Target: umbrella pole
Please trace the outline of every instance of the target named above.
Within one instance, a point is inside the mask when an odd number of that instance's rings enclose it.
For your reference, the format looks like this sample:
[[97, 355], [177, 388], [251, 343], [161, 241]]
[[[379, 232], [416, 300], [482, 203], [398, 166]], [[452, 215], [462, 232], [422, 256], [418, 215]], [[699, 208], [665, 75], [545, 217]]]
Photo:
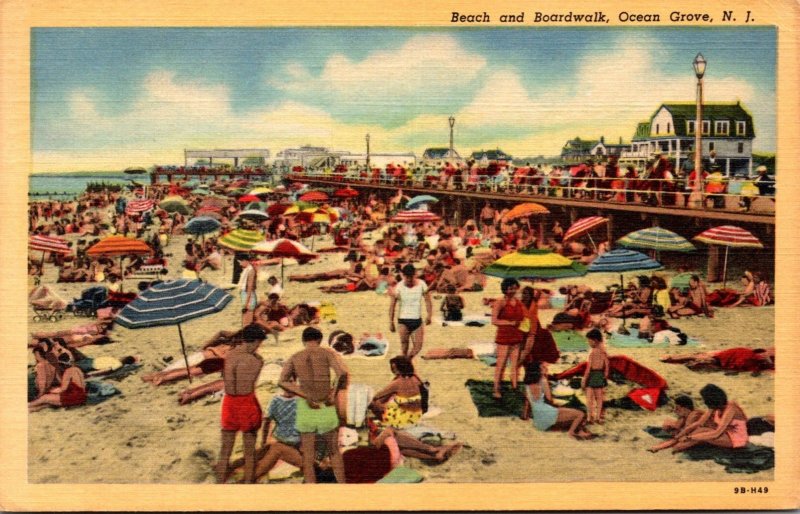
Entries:
[[625, 335], [629, 335], [630, 331], [626, 327], [626, 322], [627, 320], [625, 310], [625, 300], [624, 279], [622, 274], [620, 274], [620, 288], [622, 304], [623, 323], [618, 330], [618, 333]]
[[723, 289], [725, 289], [726, 283], [727, 269], [728, 255], [730, 246], [726, 246], [726, 248], [723, 267]]
[[184, 358], [187, 373], [187, 377], [190, 383], [192, 382], [192, 379], [189, 366], [187, 354], [186, 352], [184, 340], [180, 323], [177, 326], [178, 328], [181, 346], [181, 348]]
[[44, 266], [45, 256], [46, 251], [43, 250], [42, 252], [42, 256], [40, 266], [40, 276], [43, 276], [43, 270]]
[[595, 251], [595, 254], [597, 251], [597, 247], [593, 240], [593, 239], [589, 233], [587, 233], [587, 235]]
[[281, 287], [285, 286], [284, 285], [284, 259], [285, 258], [281, 257]]
[[120, 255], [120, 293], [124, 293], [124, 286], [123, 288], [124, 282], [124, 274], [123, 261], [124, 257]]

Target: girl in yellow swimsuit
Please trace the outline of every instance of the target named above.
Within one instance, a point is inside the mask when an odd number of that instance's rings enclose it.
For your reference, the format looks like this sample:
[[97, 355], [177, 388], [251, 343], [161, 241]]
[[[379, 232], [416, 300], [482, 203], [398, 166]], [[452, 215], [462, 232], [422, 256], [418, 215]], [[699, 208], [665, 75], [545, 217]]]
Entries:
[[415, 374], [413, 364], [406, 358], [401, 356], [390, 359], [390, 367], [395, 376], [391, 383], [376, 393], [372, 403], [372, 409], [378, 416], [382, 425], [398, 428], [404, 428], [418, 423], [423, 415], [421, 389], [422, 381]]

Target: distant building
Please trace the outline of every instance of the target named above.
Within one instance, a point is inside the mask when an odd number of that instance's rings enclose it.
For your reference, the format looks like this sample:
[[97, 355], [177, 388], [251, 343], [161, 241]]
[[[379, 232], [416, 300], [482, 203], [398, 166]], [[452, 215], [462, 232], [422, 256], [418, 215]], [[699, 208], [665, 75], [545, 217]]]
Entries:
[[291, 148], [282, 150], [276, 154], [274, 164], [278, 166], [287, 167], [301, 166], [305, 168], [310, 168], [333, 167], [339, 162], [340, 156], [349, 153], [345, 151], [337, 151], [322, 147], [305, 145], [299, 148]]
[[[267, 149], [258, 149], [253, 148], [249, 149], [184, 149], [185, 166], [189, 166], [189, 160], [198, 160], [202, 162], [207, 161], [209, 166], [214, 166], [214, 159], [233, 159], [233, 164], [235, 167], [239, 166], [239, 160], [257, 160], [263, 164], [270, 156], [270, 151]], [[217, 165], [221, 164], [217, 161]]]
[[[703, 105], [702, 136], [702, 157], [706, 163], [712, 151], [716, 153], [716, 161], [726, 176], [752, 174], [752, 142], [755, 137], [752, 115], [738, 102], [732, 103], [712, 103]], [[621, 161], [632, 162], [642, 165], [656, 152], [660, 152], [664, 156], [675, 160], [676, 167], [680, 167], [684, 160], [692, 158], [696, 132], [696, 104], [692, 102], [683, 103], [664, 103], [657, 109], [648, 122], [639, 123], [628, 151], [622, 153]]]
[[434, 147], [428, 148], [422, 153], [421, 164], [431, 166], [442, 166], [446, 163], [457, 164], [463, 163], [463, 159], [456, 150], [451, 150], [447, 147]]
[[493, 162], [500, 164], [511, 164], [512, 156], [499, 149], [495, 149], [493, 150], [484, 150], [476, 151], [471, 154], [470, 159], [475, 161], [480, 167], [484, 167]]
[[619, 158], [623, 151], [630, 149], [630, 144], [623, 144], [622, 138], [619, 139], [619, 143], [617, 144], [606, 143], [603, 135], [600, 139], [589, 151], [590, 155], [600, 158], [604, 157], [607, 158], [613, 156]]
[[597, 146], [600, 140], [585, 140], [576, 136], [574, 139], [568, 140], [562, 148], [561, 153], [561, 160], [570, 163], [581, 163], [592, 157], [591, 150]]
[[[405, 168], [416, 166], [417, 159], [415, 153], [370, 153], [370, 167], [377, 168], [386, 168], [389, 164], [400, 165]], [[366, 153], [358, 154], [352, 154], [348, 153], [340, 156], [340, 163], [348, 167], [353, 166], [366, 167]]]

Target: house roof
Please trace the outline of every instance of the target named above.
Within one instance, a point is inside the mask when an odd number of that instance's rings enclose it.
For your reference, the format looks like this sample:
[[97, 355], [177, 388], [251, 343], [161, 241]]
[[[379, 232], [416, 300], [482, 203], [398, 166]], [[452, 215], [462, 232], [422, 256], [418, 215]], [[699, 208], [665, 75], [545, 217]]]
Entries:
[[587, 152], [601, 141], [599, 140], [584, 140], [579, 137], [575, 138], [567, 141], [562, 149], [562, 154], [565, 152]]
[[[703, 119], [711, 121], [712, 125], [712, 138], [713, 136], [713, 122], [718, 121], [731, 121], [728, 137], [755, 138], [752, 116], [740, 103], [735, 103], [708, 103], [703, 105]], [[679, 103], [664, 103], [654, 113], [653, 117], [663, 108], [667, 109], [673, 117], [675, 136], [683, 136], [687, 137], [693, 135], [687, 133], [687, 126], [686, 121], [692, 121], [696, 119], [696, 104], [692, 102], [683, 102]], [[734, 121], [746, 121], [746, 133], [742, 136], [736, 136]]]
[[645, 140], [650, 138], [650, 121], [646, 122], [642, 122], [638, 123], [635, 133], [631, 141], [640, 141]]
[[471, 154], [471, 159], [479, 160], [485, 158], [489, 160], [510, 160], [511, 156], [499, 149], [493, 150], [484, 150], [476, 151]]
[[449, 147], [432, 147], [425, 149], [423, 154], [423, 158], [430, 159], [439, 159], [448, 157], [449, 151], [450, 151]]

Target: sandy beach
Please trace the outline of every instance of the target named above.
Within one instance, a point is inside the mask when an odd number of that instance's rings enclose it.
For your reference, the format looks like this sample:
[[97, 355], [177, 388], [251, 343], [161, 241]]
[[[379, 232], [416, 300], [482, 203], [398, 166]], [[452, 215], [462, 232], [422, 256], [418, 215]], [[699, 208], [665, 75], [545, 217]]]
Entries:
[[[178, 405], [178, 393], [189, 385], [186, 381], [154, 387], [140, 380], [140, 374], [162, 369], [165, 356], [181, 358], [177, 327], [164, 327], [129, 330], [115, 325], [111, 333], [113, 344], [80, 348], [88, 357], [140, 355], [144, 366], [136, 373], [113, 384], [124, 393], [98, 405], [67, 409], [47, 409], [29, 415], [28, 478], [31, 483], [213, 483], [212, 466], [219, 450], [220, 399], [205, 398], [186, 406]], [[466, 446], [454, 458], [438, 466], [407, 458], [406, 465], [422, 473], [426, 482], [453, 483], [481, 482], [682, 481], [724, 481], [741, 479], [713, 461], [691, 461], [668, 452], [652, 454], [645, 450], [658, 441], [642, 430], [649, 425], [658, 425], [673, 412], [667, 405], [654, 412], [608, 409], [605, 425], [591, 428], [601, 436], [593, 441], [576, 441], [559, 432], [539, 433], [529, 422], [510, 417], [480, 418], [464, 383], [469, 379], [491, 380], [494, 369], [477, 360], [416, 360], [417, 373], [431, 383], [431, 402], [442, 414], [425, 420], [425, 424], [453, 434]], [[739, 347], [768, 347], [774, 345], [774, 306], [755, 308], [717, 309], [715, 319], [695, 318], [676, 320], [672, 323], [703, 344], [700, 348], [608, 348], [609, 355], [624, 354], [661, 374], [669, 382], [669, 395], [689, 394], [700, 403], [698, 392], [706, 383], [716, 383], [741, 405], [749, 417], [774, 414], [774, 375], [769, 371], [754, 377], [751, 373], [694, 372], [681, 365], [660, 363], [660, 355]], [[326, 338], [332, 330], [347, 330], [357, 338], [364, 333], [383, 333], [390, 340], [389, 357], [399, 354], [399, 336], [389, 333], [388, 312], [389, 298], [371, 291], [323, 296], [317, 288], [325, 282], [301, 283], [285, 282], [284, 304], [291, 305], [304, 301], [332, 300], [337, 312], [336, 324], [324, 320], [320, 326]], [[495, 327], [453, 327], [434, 322], [427, 330], [424, 349], [462, 347], [494, 340]], [[241, 326], [239, 298], [235, 298], [223, 311], [182, 325], [189, 353], [198, 349], [202, 342], [220, 329], [236, 329]], [[354, 383], [368, 384], [377, 390], [391, 380], [388, 358], [346, 358]], [[266, 363], [279, 365], [300, 348], [301, 326], [282, 332], [279, 342], [267, 338], [259, 351]], [[343, 267], [343, 253], [323, 253], [319, 259], [301, 267], [287, 259], [286, 273], [310, 273]], [[490, 311], [480, 301], [485, 297], [500, 297], [499, 279], [490, 278], [485, 292], [465, 293], [467, 315], [483, 315]], [[62, 298], [70, 300], [91, 284], [56, 284], [56, 267], [46, 264], [42, 283], [51, 285]], [[582, 278], [557, 280], [546, 285], [550, 289], [569, 283], [587, 284], [599, 291], [619, 279], [618, 275], [590, 274]], [[170, 278], [178, 278], [185, 236], [172, 237], [168, 247]], [[69, 313], [58, 323], [28, 321], [30, 330], [62, 329], [88, 322]], [[202, 278], [212, 284], [231, 287], [231, 256], [227, 256], [224, 271], [203, 271]], [[586, 360], [586, 352], [563, 353], [564, 361], [550, 367], [554, 373]], [[257, 396], [264, 407], [278, 390], [273, 381], [258, 386]], [[267, 275], [280, 272], [278, 266], [259, 269], [259, 290], [262, 296]], [[631, 386], [609, 386], [607, 397], [622, 397]], [[748, 476], [748, 480], [773, 480], [773, 469]], [[547, 324], [557, 311], [552, 309], [539, 312], [542, 323]], [[317, 248], [331, 246], [330, 237], [317, 240]], [[194, 384], [218, 379], [218, 374], [194, 380]], [[126, 291], [135, 287], [135, 280], [127, 280]], [[302, 482], [299, 472], [287, 481]], [[241, 453], [240, 438], [233, 456]], [[438, 312], [439, 300], [434, 300], [434, 312]]]

